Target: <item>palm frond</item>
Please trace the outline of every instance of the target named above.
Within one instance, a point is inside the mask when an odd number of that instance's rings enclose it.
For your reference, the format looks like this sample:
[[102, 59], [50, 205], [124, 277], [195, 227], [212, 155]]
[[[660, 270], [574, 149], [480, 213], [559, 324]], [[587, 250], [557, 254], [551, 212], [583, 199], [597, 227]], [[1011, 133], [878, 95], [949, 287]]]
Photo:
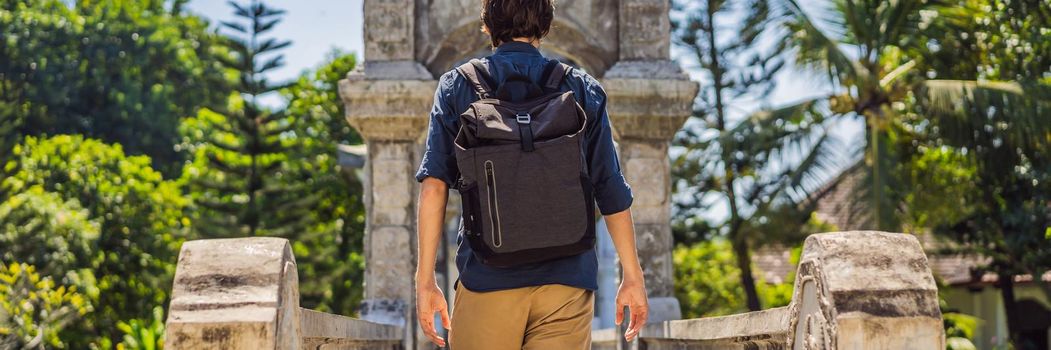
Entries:
[[940, 135], [951, 143], [960, 145], [977, 144], [986, 144], [987, 138], [999, 138], [996, 142], [1014, 147], [1047, 147], [1051, 133], [1051, 86], [1035, 83], [1025, 83], [993, 81], [927, 80], [917, 90], [920, 104], [924, 113], [928, 114], [940, 128]]
[[792, 14], [792, 19], [785, 24], [791, 32], [790, 39], [796, 50], [796, 59], [798, 64], [828, 71], [831, 77], [841, 80], [845, 77], [853, 77], [863, 74], [866, 70], [842, 51], [838, 41], [832, 39], [824, 32], [818, 26], [795, 0], [787, 0], [788, 7]]

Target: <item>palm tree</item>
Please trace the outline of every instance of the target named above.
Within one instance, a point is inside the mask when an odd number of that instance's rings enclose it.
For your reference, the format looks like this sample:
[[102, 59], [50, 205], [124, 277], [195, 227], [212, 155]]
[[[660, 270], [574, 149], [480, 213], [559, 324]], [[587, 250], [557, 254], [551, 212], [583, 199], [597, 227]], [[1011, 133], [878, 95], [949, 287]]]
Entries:
[[[1009, 108], [1015, 104], [1007, 101], [1034, 98], [1017, 82], [995, 81], [928, 79], [922, 53], [928, 50], [931, 24], [950, 15], [967, 15], [943, 3], [920, 0], [883, 1], [877, 0], [832, 0], [832, 8], [821, 11], [819, 20], [814, 20], [796, 0], [788, 0], [780, 3], [786, 16], [786, 40], [795, 51], [796, 64], [827, 77], [834, 91], [831, 95], [800, 102], [800, 106], [823, 105], [832, 113], [828, 119], [857, 118], [865, 122], [861, 169], [867, 178], [858, 194], [865, 204], [861, 212], [853, 213], [852, 218], [862, 227], [884, 230], [898, 230], [900, 223], [902, 185], [895, 171], [900, 162], [902, 140], [913, 136], [903, 121], [913, 111], [920, 109], [939, 124], [960, 126], [961, 130], [985, 127], [984, 116], [965, 112], [961, 104], [988, 104], [974, 109], [995, 108]], [[1040, 116], [1031, 109], [1020, 109], [1013, 117], [1019, 125], [1039, 124]], [[1039, 136], [1040, 127], [1032, 131]]]
[[[899, 155], [914, 151], [913, 142], [959, 150], [978, 166], [972, 192], [950, 205], [973, 206], [964, 219], [944, 230], [965, 245], [962, 249], [991, 259], [986, 268], [998, 274], [1012, 343], [1020, 345], [1012, 280], [1016, 274], [1043, 275], [1048, 258], [1044, 233], [1051, 208], [1047, 206], [1046, 184], [1051, 144], [1051, 91], [1046, 74], [1051, 68], [1045, 66], [1027, 74], [964, 74], [966, 78], [988, 76], [1019, 81], [982, 79], [970, 80], [934, 79], [940, 66], [968, 66], [957, 62], [1003, 61], [1014, 52], [982, 52], [983, 57], [957, 57], [958, 53], [934, 53], [942, 40], [952, 37], [953, 23], [973, 23], [979, 7], [965, 0], [955, 4], [916, 0], [881, 1], [835, 0], [825, 19], [813, 21], [795, 0], [781, 3], [792, 18], [786, 22], [787, 40], [795, 49], [797, 64], [826, 74], [835, 91], [830, 96], [802, 103], [827, 105], [835, 118], [861, 118], [865, 123], [864, 161], [861, 168], [867, 176], [859, 193], [863, 201], [860, 226], [896, 231], [903, 201], [899, 196], [908, 192], [898, 181]], [[1034, 63], [1011, 59], [1005, 66]], [[1021, 17], [1019, 8], [1006, 16]], [[1039, 43], [1046, 39], [1022, 37]], [[1040, 12], [1041, 5], [1028, 4]]]

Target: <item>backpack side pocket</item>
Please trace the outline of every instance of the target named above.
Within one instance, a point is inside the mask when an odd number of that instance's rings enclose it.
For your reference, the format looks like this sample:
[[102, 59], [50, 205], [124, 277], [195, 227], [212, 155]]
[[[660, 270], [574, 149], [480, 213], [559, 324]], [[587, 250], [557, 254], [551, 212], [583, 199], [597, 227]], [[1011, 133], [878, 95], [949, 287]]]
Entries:
[[461, 196], [462, 217], [463, 221], [464, 231], [467, 239], [472, 239], [480, 238], [482, 234], [482, 219], [480, 209], [480, 201], [478, 195], [478, 183], [476, 181], [463, 184], [458, 190]]

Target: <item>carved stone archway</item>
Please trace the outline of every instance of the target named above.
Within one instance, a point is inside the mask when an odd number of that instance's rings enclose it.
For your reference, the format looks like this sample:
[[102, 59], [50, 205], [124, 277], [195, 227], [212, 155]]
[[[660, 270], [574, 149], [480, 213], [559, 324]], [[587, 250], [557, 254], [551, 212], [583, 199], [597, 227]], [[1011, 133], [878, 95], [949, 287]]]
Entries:
[[[339, 89], [347, 107], [347, 120], [365, 138], [368, 150], [365, 172], [365, 202], [367, 206], [365, 300], [360, 311], [362, 319], [404, 326], [406, 349], [430, 348], [414, 321], [415, 220], [417, 184], [413, 176], [419, 163], [437, 77], [466, 57], [475, 54], [488, 45], [487, 38], [479, 31], [478, 0], [364, 0], [365, 53], [363, 69], [350, 73]], [[640, 255], [651, 300], [651, 321], [679, 318], [678, 305], [674, 298], [671, 252], [669, 142], [688, 117], [698, 88], [670, 58], [669, 0], [561, 0], [557, 9], [555, 26], [543, 47], [570, 59], [601, 80], [609, 99], [607, 106], [618, 143], [622, 169], [635, 195], [633, 210]]]

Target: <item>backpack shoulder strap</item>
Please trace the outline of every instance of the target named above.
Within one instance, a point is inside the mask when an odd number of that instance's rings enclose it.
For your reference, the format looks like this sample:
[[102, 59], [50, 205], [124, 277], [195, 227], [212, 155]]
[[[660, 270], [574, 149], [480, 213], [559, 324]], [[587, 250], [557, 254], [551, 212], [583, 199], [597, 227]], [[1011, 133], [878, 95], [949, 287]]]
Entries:
[[563, 80], [572, 68], [565, 64], [556, 60], [552, 60], [545, 68], [544, 73], [542, 76], [542, 88], [549, 90], [558, 90]]
[[480, 98], [487, 98], [493, 96], [493, 87], [494, 85], [488, 73], [488, 69], [484, 63], [478, 59], [473, 59], [468, 62], [463, 64], [456, 68], [457, 71], [466, 78], [478, 94]]

